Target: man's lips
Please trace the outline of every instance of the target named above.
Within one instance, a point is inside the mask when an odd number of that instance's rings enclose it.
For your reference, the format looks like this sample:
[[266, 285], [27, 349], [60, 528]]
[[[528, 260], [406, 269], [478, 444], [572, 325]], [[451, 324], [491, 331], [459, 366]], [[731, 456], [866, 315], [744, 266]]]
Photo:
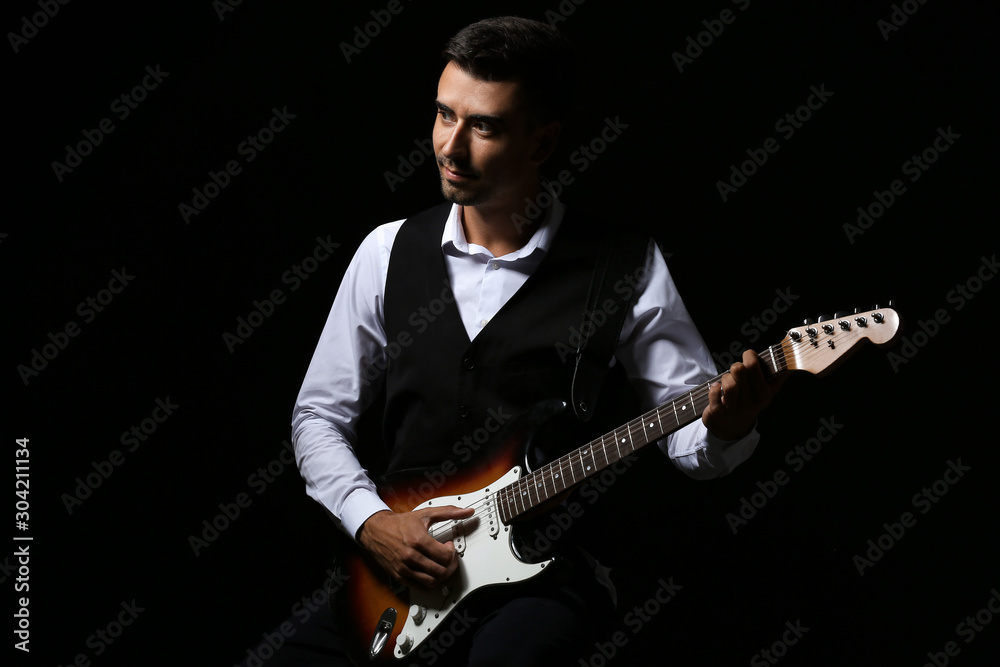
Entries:
[[442, 164], [441, 166], [446, 178], [457, 181], [470, 180], [476, 178], [475, 174], [470, 172], [464, 172], [456, 170]]

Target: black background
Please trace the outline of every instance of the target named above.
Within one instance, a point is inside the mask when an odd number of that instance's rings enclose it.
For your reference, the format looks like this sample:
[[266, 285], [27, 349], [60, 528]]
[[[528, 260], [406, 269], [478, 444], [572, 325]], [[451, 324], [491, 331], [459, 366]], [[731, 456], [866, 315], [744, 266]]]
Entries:
[[[195, 3], [69, 3], [34, 32], [23, 21], [42, 11], [34, 1], [10, 4], [3, 21], [8, 33], [5, 150], [9, 188], [0, 244], [4, 281], [4, 447], [12, 470], [16, 438], [31, 438], [30, 529], [9, 534], [30, 537], [31, 654], [10, 650], [18, 664], [70, 664], [82, 653], [95, 664], [236, 664], [323, 583], [334, 529], [281, 458], [293, 401], [347, 261], [369, 229], [439, 201], [437, 174], [427, 161], [392, 189], [385, 179], [430, 131], [441, 44], [463, 24], [505, 12], [558, 22], [585, 54], [589, 78], [553, 166], [575, 176], [562, 198], [647, 229], [661, 241], [688, 307], [720, 361], [731, 345], [763, 347], [807, 317], [892, 301], [907, 325], [894, 357], [869, 345], [829, 378], [795, 377], [760, 422], [763, 441], [752, 459], [726, 479], [694, 483], [652, 455], [607, 493], [607, 539], [629, 545], [630, 559], [616, 569], [622, 615], [654, 598], [661, 578], [684, 586], [637, 634], [621, 622], [593, 640], [600, 644], [625, 631], [615, 664], [759, 664], [790, 622], [810, 628], [793, 646], [777, 647], [781, 664], [923, 665], [954, 641], [952, 665], [990, 665], [1000, 642], [999, 618], [971, 637], [957, 625], [982, 610], [1000, 584], [994, 391], [997, 293], [996, 245], [996, 8], [989, 2], [694, 2], [656, 6], [635, 2], [409, 2], [348, 62], [341, 48], [387, 4], [247, 0], [227, 12], [207, 0]], [[781, 147], [724, 201], [716, 185], [771, 136]], [[790, 478], [735, 535], [726, 518], [780, 469]], [[864, 233], [851, 237], [843, 228], [898, 178], [907, 188]], [[287, 297], [243, 343], [227, 345], [224, 336], [277, 288]], [[908, 510], [917, 522], [861, 575], [855, 560]], [[196, 556], [190, 541], [242, 492], [253, 502]], [[232, 159], [242, 170], [187, 222], [179, 209]], [[276, 108], [295, 117], [251, 163], [237, 147], [270, 122]], [[902, 166], [949, 129], [959, 138], [913, 183]], [[911, 498], [942, 478], [951, 461], [970, 469], [924, 515]], [[295, 289], [281, 277], [316, 249], [318, 237], [341, 246]], [[581, 171], [570, 153], [599, 136], [608, 118], [624, 124], [620, 136]], [[124, 460], [86, 499], [67, 510], [65, 498], [117, 449]], [[824, 418], [841, 427], [803, 469], [794, 471], [784, 456], [821, 432]], [[157, 398], [179, 406], [132, 452], [120, 436], [153, 414]], [[148, 68], [168, 73], [123, 120], [111, 103], [143, 81]], [[831, 95], [790, 138], [774, 124], [806, 103], [813, 86]], [[115, 125], [70, 173], [53, 169], [106, 117]], [[144, 610], [111, 645], [87, 640], [132, 601]], [[89, 322], [77, 305], [102, 293], [116, 270], [135, 277]], [[17, 542], [9, 542], [0, 578], [15, 601]], [[700, 35], [707, 47], [680, 71], [673, 56]], [[736, 18], [709, 42], [706, 24], [728, 7]], [[249, 477], [271, 463], [280, 473], [263, 489]], [[904, 6], [913, 14], [895, 31], [879, 27]], [[580, 655], [585, 664], [604, 664], [596, 646]], [[53, 357], [27, 375], [35, 350]], [[80, 333], [52, 348], [69, 321]], [[975, 291], [972, 299], [955, 298], [960, 285]]]

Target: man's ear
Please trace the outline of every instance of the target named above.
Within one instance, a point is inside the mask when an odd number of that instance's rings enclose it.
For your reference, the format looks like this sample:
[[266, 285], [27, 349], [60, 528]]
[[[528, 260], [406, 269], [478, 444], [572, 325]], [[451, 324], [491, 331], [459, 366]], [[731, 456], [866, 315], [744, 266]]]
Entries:
[[561, 125], [558, 121], [554, 121], [541, 126], [535, 130], [535, 139], [536, 145], [531, 157], [532, 162], [537, 165], [544, 163], [551, 155], [555, 148], [559, 136], [561, 132]]

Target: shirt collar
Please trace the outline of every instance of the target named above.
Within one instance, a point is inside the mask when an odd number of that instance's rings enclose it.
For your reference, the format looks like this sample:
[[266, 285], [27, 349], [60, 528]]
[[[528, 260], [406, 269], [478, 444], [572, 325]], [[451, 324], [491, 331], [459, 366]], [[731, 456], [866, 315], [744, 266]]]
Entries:
[[[553, 204], [546, 209], [544, 218], [525, 245], [518, 250], [505, 256], [509, 259], [513, 260], [527, 257], [536, 251], [548, 252], [564, 217], [565, 207], [558, 199], [554, 199]], [[461, 220], [462, 208], [459, 204], [454, 204], [444, 227], [442, 238], [442, 250], [447, 253], [469, 255], [474, 254], [489, 253], [483, 248], [470, 245], [466, 238]]]

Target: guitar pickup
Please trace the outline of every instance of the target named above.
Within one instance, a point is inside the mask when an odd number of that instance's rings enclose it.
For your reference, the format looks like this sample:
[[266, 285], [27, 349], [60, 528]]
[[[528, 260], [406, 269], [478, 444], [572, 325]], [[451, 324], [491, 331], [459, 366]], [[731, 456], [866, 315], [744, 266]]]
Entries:
[[495, 538], [499, 535], [499, 515], [496, 504], [496, 494], [490, 494], [486, 500], [486, 520], [488, 523], [489, 531], [489, 535]]

